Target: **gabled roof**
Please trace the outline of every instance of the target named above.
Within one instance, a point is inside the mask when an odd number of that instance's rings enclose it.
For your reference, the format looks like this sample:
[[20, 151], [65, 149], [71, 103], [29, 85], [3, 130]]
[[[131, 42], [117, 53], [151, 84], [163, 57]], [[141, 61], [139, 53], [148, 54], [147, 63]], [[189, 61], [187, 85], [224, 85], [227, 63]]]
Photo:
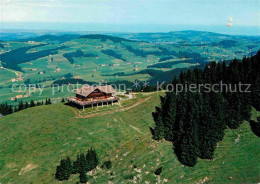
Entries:
[[114, 93], [116, 92], [114, 88], [110, 85], [100, 86], [95, 86], [83, 85], [81, 88], [74, 90], [75, 93], [79, 95], [87, 97], [90, 94], [94, 91], [98, 89], [100, 91], [106, 93]]

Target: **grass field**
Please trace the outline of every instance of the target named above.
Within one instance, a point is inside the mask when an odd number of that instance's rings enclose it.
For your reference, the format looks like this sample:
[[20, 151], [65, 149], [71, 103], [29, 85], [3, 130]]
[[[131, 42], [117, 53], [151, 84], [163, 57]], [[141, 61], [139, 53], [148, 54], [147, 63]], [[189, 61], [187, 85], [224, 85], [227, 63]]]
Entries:
[[14, 71], [8, 70], [6, 69], [2, 70], [4, 69], [0, 69], [0, 86], [4, 86], [7, 84], [5, 83], [10, 83], [12, 78], [16, 78], [17, 77]]
[[[255, 183], [260, 182], [259, 171], [260, 170], [259, 147], [260, 139], [253, 134], [248, 123], [244, 122], [237, 130], [226, 130], [224, 139], [218, 145], [213, 160], [199, 160], [197, 165], [192, 168], [180, 164], [173, 152], [172, 144], [165, 141], [157, 142], [151, 139], [149, 127], [154, 125], [151, 112], [154, 112], [154, 107], [159, 104], [159, 93], [155, 93], [148, 95], [138, 94], [137, 99], [145, 98], [151, 95], [151, 98], [136, 106], [125, 111], [119, 111], [109, 114], [97, 116], [90, 118], [75, 118], [76, 114], [74, 109], [61, 103], [47, 106], [41, 106], [25, 110], [5, 117], [0, 119], [0, 129], [1, 133], [0, 140], [0, 183], [20, 184], [61, 183], [54, 179], [55, 170], [61, 158], [68, 156], [74, 159], [78, 153], [87, 151], [92, 145], [96, 150], [100, 161], [103, 162], [109, 159], [112, 161], [112, 168], [108, 170], [97, 169], [90, 178], [90, 183], [108, 183], [109, 180], [113, 183], [148, 183], [152, 184], [161, 181], [161, 183], [196, 183], [204, 181], [208, 183]], [[61, 182], [65, 184], [75, 183], [79, 180], [78, 175], [73, 175], [69, 181]], [[154, 170], [160, 166], [164, 167], [160, 177], [153, 175]], [[253, 111], [253, 118], [257, 112]]]

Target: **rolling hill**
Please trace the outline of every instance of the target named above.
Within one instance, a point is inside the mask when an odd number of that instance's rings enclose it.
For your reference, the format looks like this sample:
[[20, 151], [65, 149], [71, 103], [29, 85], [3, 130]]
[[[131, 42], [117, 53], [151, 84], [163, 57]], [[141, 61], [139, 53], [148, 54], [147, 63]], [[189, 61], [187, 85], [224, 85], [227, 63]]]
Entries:
[[[207, 32], [185, 31], [180, 32], [158, 33], [119, 34], [105, 35], [95, 34], [87, 35], [73, 34], [55, 35], [49, 34], [17, 40], [7, 41], [1, 41], [0, 60], [0, 76], [5, 76], [0, 78], [0, 103], [5, 102], [17, 104], [10, 99], [18, 95], [28, 96], [28, 91], [19, 93], [12, 91], [11, 86], [14, 84], [39, 84], [45, 86], [46, 91], [50, 91], [51, 84], [68, 76], [72, 78], [82, 79], [86, 81], [99, 83], [112, 82], [118, 83], [124, 81], [128, 83], [132, 83], [137, 80], [143, 82], [148, 80], [151, 85], [155, 85], [157, 81], [169, 81], [182, 70], [193, 67], [203, 67], [205, 63], [214, 60], [218, 61], [229, 60], [236, 58], [240, 59], [244, 56], [248, 56], [257, 52], [259, 48], [259, 37], [230, 36]], [[34, 93], [29, 97], [35, 100], [42, 99], [51, 96], [41, 96], [41, 98], [36, 98]], [[28, 101], [25, 97], [22, 101]], [[124, 75], [117, 74], [124, 72]], [[18, 89], [15, 91], [22, 91]]]
[[[152, 114], [155, 106], [159, 104], [159, 97], [160, 93], [146, 93], [142, 94], [137, 94], [137, 98], [130, 103], [134, 103], [138, 100], [145, 99], [141, 102], [122, 111], [113, 110], [108, 114], [101, 114], [86, 118], [75, 118], [82, 111], [76, 111], [71, 107], [60, 103], [53, 105], [43, 106], [27, 109], [0, 119], [0, 129], [1, 133], [0, 142], [0, 183], [61, 183], [56, 180], [54, 178], [55, 171], [60, 159], [69, 156], [75, 160], [77, 153], [84, 152], [93, 145], [99, 156], [99, 160], [103, 162], [109, 159], [112, 161], [112, 168], [108, 170], [97, 169], [90, 178], [91, 183], [141, 183], [155, 183], [160, 181], [162, 183], [255, 183], [260, 182], [259, 173], [259, 159], [258, 154], [260, 150], [258, 146], [260, 142], [259, 138], [253, 134], [248, 123], [244, 122], [239, 129], [233, 130], [227, 129], [223, 140], [219, 143], [214, 155], [214, 160], [199, 160], [197, 165], [191, 168], [180, 164], [173, 152], [173, 147], [171, 143], [165, 141], [157, 142], [152, 139], [149, 127], [154, 125]], [[67, 181], [63, 181], [62, 183], [76, 183], [78, 180], [78, 175], [74, 175]], [[164, 167], [163, 168], [161, 175], [157, 176], [152, 172], [160, 166]], [[85, 113], [94, 113], [97, 111], [101, 112], [107, 108], [101, 109], [87, 109]], [[253, 118], [259, 112], [253, 111]]]
[[203, 42], [206, 43], [219, 42], [223, 40], [228, 40], [232, 39], [237, 40], [237, 39], [244, 40], [248, 40], [248, 39], [252, 41], [259, 42], [259, 37], [255, 36], [240, 36], [232, 35], [220, 34], [212, 32], [200, 31], [187, 30], [185, 31], [173, 31], [166, 33], [130, 33], [124, 33], [112, 34], [114, 35], [128, 39], [143, 41], [156, 42], [160, 43], [165, 42], [169, 43], [170, 42], [177, 43], [186, 42], [186, 44], [192, 43], [195, 44]]

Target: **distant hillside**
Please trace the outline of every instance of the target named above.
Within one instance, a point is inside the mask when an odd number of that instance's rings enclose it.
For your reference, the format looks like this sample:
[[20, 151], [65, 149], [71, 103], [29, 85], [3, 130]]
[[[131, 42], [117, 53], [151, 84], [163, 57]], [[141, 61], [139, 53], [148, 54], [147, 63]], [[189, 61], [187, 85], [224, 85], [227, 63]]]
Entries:
[[110, 40], [115, 43], [120, 43], [122, 41], [133, 42], [135, 42], [131, 40], [118, 37], [111, 36], [105, 35], [95, 34], [91, 34], [89, 35], [81, 36], [80, 38], [95, 39], [99, 39], [103, 42], [107, 42], [105, 41]]
[[7, 31], [2, 30], [0, 34], [0, 39], [6, 41], [16, 40], [21, 39], [25, 39], [34, 37], [39, 36], [39, 34], [30, 32], [14, 32], [10, 30], [5, 30]]
[[18, 41], [25, 42], [31, 41], [40, 42], [45, 42], [49, 43], [50, 42], [54, 42], [63, 43], [80, 37], [80, 35], [72, 34], [68, 34], [66, 35], [57, 36], [55, 35], [45, 35], [33, 38], [29, 38], [20, 40]]
[[0, 40], [8, 41], [21, 40], [29, 40], [34, 38], [39, 37], [46, 35], [62, 36], [63, 35], [75, 35], [80, 33], [78, 33], [62, 31], [45, 30], [25, 29], [1, 29], [0, 36]]
[[65, 47], [66, 46], [55, 47], [57, 48], [43, 50], [38, 52], [28, 53], [27, 52], [28, 50], [37, 48], [43, 46], [45, 46], [45, 44], [40, 44], [42, 45], [37, 45], [29, 47], [22, 47], [18, 49], [5, 53], [0, 55], [0, 59], [3, 63], [3, 65], [4, 67], [16, 70], [21, 71], [21, 69], [18, 65], [23, 63], [38, 59], [46, 56], [57, 54], [59, 49], [64, 49]]
[[[212, 61], [232, 60], [234, 58], [242, 59], [245, 56], [249, 56], [257, 52], [259, 48], [260, 42], [258, 37], [247, 37], [223, 35], [209, 32], [187, 31], [178, 31], [180, 32], [158, 33], [133, 33], [106, 35], [95, 34], [85, 35], [70, 34], [60, 35], [61, 33], [54, 32], [46, 35], [28, 37], [21, 31], [21, 36], [25, 36], [26, 39], [15, 41], [5, 41], [0, 43], [0, 55], [1, 67], [5, 67], [0, 72], [0, 86], [5, 93], [0, 93], [0, 102], [16, 103], [10, 100], [18, 94], [13, 92], [9, 93], [11, 85], [15, 82], [23, 83], [28, 80], [32, 83], [42, 83], [41, 85], [47, 81], [48, 87], [55, 81], [62, 79], [66, 74], [71, 73], [75, 78], [98, 83], [102, 82], [118, 83], [124, 81], [128, 83], [132, 83], [136, 80], [141, 81], [147, 81], [151, 84], [156, 84], [156, 81], [169, 81], [173, 79], [170, 76], [178, 75], [181, 70], [186, 70], [195, 66], [201, 67], [206, 63]], [[124, 76], [115, 74], [124, 72]], [[31, 97], [38, 99], [36, 94]], [[16, 79], [19, 75], [23, 78]], [[47, 94], [41, 98], [48, 97]]]
[[193, 42], [193, 43], [208, 42], [218, 42], [224, 39], [228, 40], [233, 39], [243, 38], [244, 39], [250, 39], [260, 41], [260, 37], [256, 37], [252, 36], [252, 37], [243, 36], [239, 36], [227, 35], [210, 32], [200, 31], [195, 31], [190, 30], [186, 31], [174, 31], [166, 33], [125, 33], [113, 34], [127, 39], [138, 40], [153, 42], [168, 42], [166, 43], [172, 42], [176, 43], [180, 42], [180, 43], [184, 42], [188, 43]]
[[218, 43], [223, 46], [225, 48], [233, 47], [239, 42], [232, 40], [224, 40]]

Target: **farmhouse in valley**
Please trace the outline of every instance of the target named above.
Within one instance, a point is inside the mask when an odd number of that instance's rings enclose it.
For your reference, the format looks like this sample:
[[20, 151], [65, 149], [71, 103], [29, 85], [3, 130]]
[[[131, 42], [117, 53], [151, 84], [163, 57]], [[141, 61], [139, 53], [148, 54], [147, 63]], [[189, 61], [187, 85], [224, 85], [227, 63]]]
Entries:
[[90, 107], [97, 106], [97, 108], [100, 104], [102, 106], [105, 105], [112, 104], [119, 101], [119, 99], [115, 94], [116, 91], [115, 90], [111, 85], [99, 86], [94, 86], [84, 85], [80, 88], [75, 90], [74, 89], [75, 97], [72, 98], [68, 97], [67, 100], [71, 103], [81, 107], [84, 109], [84, 107]]

